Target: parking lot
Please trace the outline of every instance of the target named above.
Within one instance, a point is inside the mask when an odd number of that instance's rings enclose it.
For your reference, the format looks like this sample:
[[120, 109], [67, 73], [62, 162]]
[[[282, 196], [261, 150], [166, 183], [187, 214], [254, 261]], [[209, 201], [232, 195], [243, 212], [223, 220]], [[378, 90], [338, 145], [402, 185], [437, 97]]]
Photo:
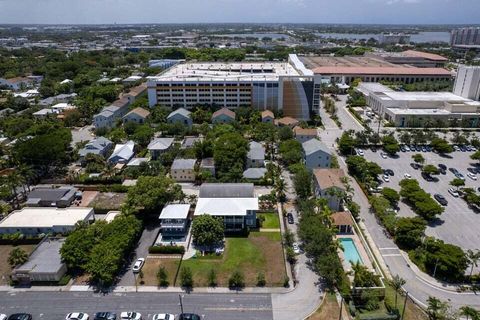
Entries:
[[[442, 195], [447, 199], [448, 203], [444, 212], [437, 221], [433, 222], [428, 226], [426, 231], [427, 235], [434, 236], [448, 243], [454, 244], [466, 249], [480, 249], [480, 215], [471, 210], [463, 199], [454, 197], [447, 191], [451, 187], [449, 183], [455, 178], [454, 174], [448, 170], [445, 175], [439, 174], [437, 182], [428, 182], [421, 175], [421, 169], [415, 170], [410, 164], [415, 161], [411, 158], [413, 154], [420, 153], [425, 159], [425, 164], [432, 164], [436, 166], [439, 164], [444, 164], [449, 168], [455, 168], [465, 176], [465, 187], [473, 187], [476, 191], [480, 184], [480, 180], [475, 181], [467, 176], [467, 168], [473, 167], [475, 161], [470, 159], [471, 152], [454, 152], [449, 155], [444, 157], [432, 152], [398, 152], [398, 158], [388, 157], [384, 160], [381, 156], [381, 149], [374, 153], [370, 150], [365, 150], [365, 158], [378, 164], [384, 169], [392, 169], [394, 173], [389, 182], [382, 181], [381, 187], [389, 187], [398, 191], [400, 190], [399, 181], [403, 179], [405, 173], [411, 174], [412, 178], [417, 180], [422, 188], [432, 196], [437, 193]], [[400, 201], [398, 216], [415, 216], [415, 213], [404, 203]]]

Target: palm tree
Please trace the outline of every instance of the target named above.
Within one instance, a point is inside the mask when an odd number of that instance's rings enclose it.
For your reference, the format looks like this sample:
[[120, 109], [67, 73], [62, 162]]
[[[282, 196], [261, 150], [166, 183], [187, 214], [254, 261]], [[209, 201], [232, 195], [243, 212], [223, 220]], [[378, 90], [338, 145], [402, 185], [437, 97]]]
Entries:
[[275, 186], [275, 190], [277, 197], [281, 203], [285, 202], [286, 198], [285, 194], [286, 190], [286, 185], [285, 181], [281, 178], [280, 178], [276, 180]]
[[22, 249], [18, 247], [16, 248], [14, 248], [10, 253], [8, 258], [8, 262], [12, 268], [23, 264], [28, 260], [28, 256], [26, 252]]
[[21, 163], [18, 167], [19, 174], [22, 176], [27, 186], [28, 190], [29, 192], [30, 190], [30, 186], [32, 182], [36, 177], [36, 174], [32, 167], [28, 165], [22, 164]]
[[471, 265], [471, 268], [470, 277], [472, 276], [474, 267], [478, 267], [478, 262], [480, 259], [480, 252], [479, 250], [475, 251], [468, 249], [466, 253], [467, 258]]
[[395, 308], [397, 308], [397, 304], [398, 294], [402, 292], [402, 286], [406, 284], [406, 280], [402, 278], [398, 275], [395, 275], [391, 281], [390, 279], [390, 284], [395, 291]]
[[5, 184], [9, 187], [14, 197], [15, 207], [18, 207], [19, 200], [18, 199], [17, 187], [24, 184], [23, 183], [23, 178], [15, 171], [14, 171], [5, 177]]
[[430, 320], [436, 320], [443, 319], [445, 315], [448, 308], [448, 304], [435, 297], [430, 296], [427, 300], [427, 313]]
[[473, 320], [479, 320], [480, 318], [480, 312], [476, 310], [471, 307], [467, 306], [464, 306], [460, 308], [460, 315], [465, 316], [467, 320], [471, 318]]
[[115, 167], [110, 163], [108, 163], [104, 169], [103, 171], [104, 175], [108, 178], [111, 178], [114, 174], [115, 176], [116, 171]]

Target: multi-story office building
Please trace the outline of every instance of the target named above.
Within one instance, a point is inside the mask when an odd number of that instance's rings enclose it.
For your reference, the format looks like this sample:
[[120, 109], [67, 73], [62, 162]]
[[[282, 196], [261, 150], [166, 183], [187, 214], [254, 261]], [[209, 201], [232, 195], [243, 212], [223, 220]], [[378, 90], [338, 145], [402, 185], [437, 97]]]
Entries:
[[176, 65], [158, 76], [149, 78], [148, 85], [149, 106], [162, 105], [173, 108], [182, 107], [189, 109], [198, 105], [214, 105], [234, 109], [240, 106], [251, 106], [259, 110], [268, 110], [283, 111], [284, 115], [300, 119], [309, 119], [311, 111], [317, 111], [320, 105], [319, 93], [314, 95], [314, 80], [313, 73], [305, 67], [295, 55], [291, 55], [287, 63], [276, 62], [206, 63], [185, 63]]
[[465, 49], [472, 48], [480, 48], [480, 27], [469, 27], [467, 28], [463, 28], [455, 29], [451, 31], [450, 42], [452, 47], [465, 48]]
[[460, 66], [458, 70], [456, 78], [453, 92], [457, 95], [469, 99], [476, 100], [480, 100], [480, 66]]

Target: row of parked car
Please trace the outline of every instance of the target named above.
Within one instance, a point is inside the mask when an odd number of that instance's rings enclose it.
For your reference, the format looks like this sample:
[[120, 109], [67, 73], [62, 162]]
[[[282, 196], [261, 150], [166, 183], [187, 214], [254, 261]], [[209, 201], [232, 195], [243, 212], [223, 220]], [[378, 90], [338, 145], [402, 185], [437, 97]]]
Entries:
[[[182, 313], [177, 318], [174, 314], [170, 314], [157, 314], [153, 315], [152, 320], [200, 320], [201, 318], [199, 315], [191, 313]], [[16, 313], [18, 314], [13, 314], [7, 317], [8, 316], [4, 314], [0, 314], [0, 320], [33, 320], [32, 315], [27, 313]], [[137, 312], [121, 312], [119, 320], [143, 320], [141, 313]], [[94, 316], [93, 320], [116, 320], [117, 318], [116, 313], [110, 312], [97, 312]], [[90, 318], [87, 313], [76, 312], [74, 313], [70, 313], [66, 316], [65, 320], [89, 320]]]
[[[433, 148], [429, 145], [401, 145], [399, 149], [403, 152], [432, 152]], [[477, 151], [477, 148], [471, 145], [454, 145], [452, 146], [454, 150], [454, 151], [471, 152]]]

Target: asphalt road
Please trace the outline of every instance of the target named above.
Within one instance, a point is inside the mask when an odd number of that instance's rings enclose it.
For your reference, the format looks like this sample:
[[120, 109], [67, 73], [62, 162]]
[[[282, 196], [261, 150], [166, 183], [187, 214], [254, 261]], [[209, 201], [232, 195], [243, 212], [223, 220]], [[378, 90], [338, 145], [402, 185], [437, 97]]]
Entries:
[[[31, 313], [34, 320], [43, 319], [48, 320], [65, 319], [65, 315], [71, 312], [85, 312], [92, 316], [95, 312], [104, 311], [116, 312], [118, 316], [123, 311], [136, 311], [141, 313], [144, 319], [151, 319], [154, 313], [167, 313], [180, 314], [179, 294], [163, 293], [128, 293], [103, 295], [86, 292], [0, 292], [0, 313], [11, 314], [21, 312]], [[272, 311], [271, 298], [270, 294], [185, 294], [183, 300], [184, 312], [193, 312], [212, 320], [268, 320], [273, 319]]]

